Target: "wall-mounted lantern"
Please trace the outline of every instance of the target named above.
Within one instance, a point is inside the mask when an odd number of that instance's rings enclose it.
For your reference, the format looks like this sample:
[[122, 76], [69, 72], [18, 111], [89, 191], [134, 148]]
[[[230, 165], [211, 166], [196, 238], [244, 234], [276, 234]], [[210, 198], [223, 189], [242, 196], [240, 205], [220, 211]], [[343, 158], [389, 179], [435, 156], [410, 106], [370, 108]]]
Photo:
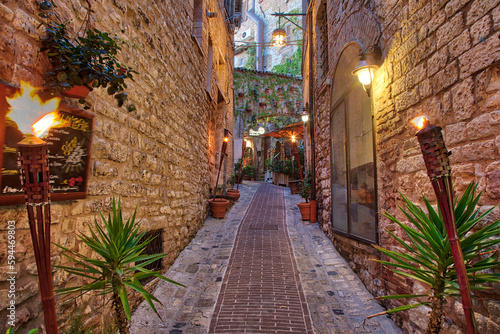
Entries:
[[379, 67], [373, 62], [380, 57], [380, 49], [376, 46], [372, 46], [364, 51], [360, 50], [360, 60], [357, 64], [352, 72], [353, 75], [357, 76], [368, 96], [370, 96], [370, 92], [374, 75], [374, 71]]
[[301, 114], [301, 118], [304, 123], [306, 123], [309, 119], [309, 115], [305, 107], [304, 106], [303, 111]]

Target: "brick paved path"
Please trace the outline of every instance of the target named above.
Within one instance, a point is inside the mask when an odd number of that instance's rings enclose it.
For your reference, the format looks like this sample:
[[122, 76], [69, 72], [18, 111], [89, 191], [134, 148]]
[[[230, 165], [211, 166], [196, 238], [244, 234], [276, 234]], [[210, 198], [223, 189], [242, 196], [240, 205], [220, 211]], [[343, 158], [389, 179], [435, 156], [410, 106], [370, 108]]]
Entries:
[[[232, 333], [262, 333], [257, 327], [266, 324], [274, 324], [275, 316], [281, 320], [293, 315], [292, 320], [286, 323], [300, 326], [296, 332], [322, 334], [354, 334], [361, 333], [384, 334], [400, 334], [401, 330], [386, 316], [365, 320], [366, 316], [383, 311], [382, 307], [377, 303], [322, 231], [318, 225], [302, 221], [296, 203], [302, 201], [299, 195], [291, 195], [289, 189], [255, 182], [245, 182], [240, 188], [241, 197], [234, 205], [223, 220], [208, 217], [194, 239], [179, 255], [172, 265], [164, 275], [186, 285], [182, 288], [160, 280], [153, 294], [163, 303], [157, 306], [161, 319], [155, 315], [146, 302], [142, 302], [132, 316], [131, 334], [192, 334], [223, 333], [228, 331], [221, 327], [223, 322], [230, 319], [240, 327]], [[238, 291], [238, 299], [248, 312], [238, 314], [234, 309], [236, 293], [233, 289], [242, 283], [244, 288]], [[251, 285], [246, 283], [250, 276], [254, 281], [262, 279], [265, 284]], [[265, 299], [250, 307], [250, 296]], [[248, 263], [238, 260], [236, 255], [248, 258]], [[266, 249], [263, 242], [270, 240], [272, 244]], [[263, 332], [275, 334], [277, 327]], [[257, 250], [252, 254], [248, 249], [254, 245]], [[263, 269], [275, 268], [271, 275]], [[312, 321], [312, 332], [308, 321], [309, 316]], [[292, 333], [290, 325], [284, 332]], [[223, 318], [232, 313], [233, 318]], [[280, 285], [278, 278], [286, 283]], [[273, 213], [273, 219], [266, 219]], [[304, 295], [307, 302], [307, 308], [304, 303]]]
[[240, 227], [211, 322], [210, 333], [312, 333], [311, 322], [305, 298], [302, 289], [285, 223], [285, 207], [283, 189], [269, 184], [263, 184], [258, 190]]

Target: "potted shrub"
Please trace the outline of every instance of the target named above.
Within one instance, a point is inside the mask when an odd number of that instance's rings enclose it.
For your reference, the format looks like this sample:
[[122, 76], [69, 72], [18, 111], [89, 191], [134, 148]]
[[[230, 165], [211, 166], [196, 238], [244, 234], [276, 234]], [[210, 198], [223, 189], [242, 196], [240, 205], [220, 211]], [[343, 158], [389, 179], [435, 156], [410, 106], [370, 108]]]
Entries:
[[221, 186], [217, 186], [214, 192], [214, 197], [210, 199], [209, 198], [209, 203], [212, 217], [217, 218], [221, 218], [223, 219], [227, 210], [227, 208], [229, 204], [229, 200], [225, 199], [221, 197], [217, 197], [217, 192], [220, 191], [222, 196], [222, 194], [225, 188], [225, 185], [219, 185]]
[[[45, 51], [53, 67], [52, 71], [46, 72], [45, 77], [46, 85], [59, 93], [81, 98], [79, 102], [84, 103], [84, 95], [77, 95], [75, 86], [88, 92], [94, 88], [106, 88], [107, 93], [116, 99], [120, 108], [127, 99], [125, 79], [133, 79], [133, 73], [138, 73], [131, 68], [121, 64], [116, 57], [121, 49], [116, 38], [108, 33], [95, 29], [88, 28], [90, 15], [90, 8], [83, 35], [71, 38], [68, 31], [67, 23], [46, 22], [46, 37], [42, 38], [41, 51]], [[131, 111], [136, 109], [133, 105], [128, 105], [127, 109]], [[49, 18], [48, 13], [41, 13], [42, 17]]]
[[305, 181], [304, 182], [300, 187], [299, 193], [301, 197], [306, 201], [304, 202], [296, 203], [299, 208], [302, 218], [302, 220], [309, 220], [310, 218], [310, 203], [309, 201], [311, 194], [310, 195], [311, 189], [311, 184]]
[[229, 179], [227, 183], [231, 186], [231, 189], [227, 189], [226, 192], [227, 195], [231, 197], [232, 197], [232, 199], [236, 201], [239, 199], [240, 195], [240, 194], [239, 190], [233, 189], [235, 183], [239, 182], [238, 181], [236, 174], [232, 174], [230, 179]]

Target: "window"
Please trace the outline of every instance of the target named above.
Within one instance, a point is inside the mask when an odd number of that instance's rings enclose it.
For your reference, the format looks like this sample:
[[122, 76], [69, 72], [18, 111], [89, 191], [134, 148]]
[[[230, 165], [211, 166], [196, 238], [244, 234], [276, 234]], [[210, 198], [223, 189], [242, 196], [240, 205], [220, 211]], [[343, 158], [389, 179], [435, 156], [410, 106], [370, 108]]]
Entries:
[[208, 48], [207, 64], [206, 81], [206, 89], [209, 94], [211, 94], [212, 90], [211, 88], [212, 84], [212, 80], [213, 60], [213, 44], [211, 40], [212, 39], [209, 39]]
[[357, 239], [373, 243], [377, 242], [376, 191], [375, 158], [374, 147], [373, 120], [371, 110], [371, 101], [356, 78], [350, 74], [357, 61], [356, 54], [358, 47], [349, 47], [343, 54], [340, 60], [335, 75], [334, 88], [338, 92], [334, 94], [336, 102], [332, 111], [330, 121], [331, 145], [331, 180], [332, 226], [335, 231]]
[[319, 10], [318, 15], [318, 28], [317, 30], [318, 36], [317, 40], [318, 44], [318, 78], [325, 78], [328, 72], [328, 24], [326, 3], [322, 3]]
[[193, 22], [192, 33], [193, 37], [197, 40], [200, 46], [202, 45], [203, 23], [203, 0], [194, 0], [193, 13]]
[[[149, 238], [154, 238], [151, 242], [147, 244], [142, 254], [143, 255], [152, 255], [162, 253], [164, 253], [163, 246], [163, 240], [162, 229], [156, 229], [147, 232], [141, 239], [139, 243], [145, 242]], [[162, 259], [159, 259], [145, 266], [145, 268], [154, 271], [158, 271], [163, 269], [162, 263]], [[151, 277], [141, 280], [141, 284], [145, 284], [153, 280], [156, 277]], [[137, 264], [138, 264], [145, 261], [138, 261]]]

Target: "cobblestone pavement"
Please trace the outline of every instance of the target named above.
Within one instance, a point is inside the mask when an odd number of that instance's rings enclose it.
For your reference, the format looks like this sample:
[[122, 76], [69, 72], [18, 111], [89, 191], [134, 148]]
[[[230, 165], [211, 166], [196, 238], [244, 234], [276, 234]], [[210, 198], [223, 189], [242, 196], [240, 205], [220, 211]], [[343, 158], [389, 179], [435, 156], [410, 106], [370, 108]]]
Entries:
[[[230, 276], [226, 277], [226, 271], [236, 245], [237, 233], [241, 233], [255, 209], [262, 211], [264, 206], [268, 205], [272, 207], [279, 203], [268, 200], [261, 202], [254, 195], [259, 187], [274, 188], [273, 192], [277, 192], [285, 200], [286, 228], [282, 224], [283, 219], [277, 216], [278, 231], [288, 232], [288, 237], [281, 248], [293, 250], [294, 259], [288, 254], [296, 276], [298, 271], [300, 279], [289, 281], [296, 284], [297, 293], [302, 295], [307, 302], [307, 307], [298, 320], [310, 317], [314, 333], [401, 333], [400, 329], [387, 317], [378, 317], [364, 322], [364, 317], [382, 310], [347, 264], [334, 248], [332, 244], [320, 230], [317, 224], [310, 224], [301, 220], [296, 203], [302, 201], [298, 195], [290, 195], [289, 189], [255, 182], [247, 182], [240, 186], [241, 197], [226, 215], [224, 220], [208, 218], [189, 246], [184, 249], [165, 275], [184, 284], [186, 288], [179, 287], [160, 281], [154, 295], [164, 304], [156, 306], [162, 319], [158, 318], [144, 301], [132, 316], [131, 333], [138, 334], [152, 333], [157, 334], [185, 334], [208, 333], [212, 320], [216, 325], [216, 318], [212, 315], [220, 315], [220, 307], [216, 308], [221, 290]], [[237, 329], [232, 333], [245, 333], [244, 329]], [[246, 333], [259, 333], [254, 328]], [[279, 331], [269, 330], [264, 333], [274, 333]], [[308, 333], [304, 327], [301, 333]], [[293, 333], [289, 330], [282, 333]]]

